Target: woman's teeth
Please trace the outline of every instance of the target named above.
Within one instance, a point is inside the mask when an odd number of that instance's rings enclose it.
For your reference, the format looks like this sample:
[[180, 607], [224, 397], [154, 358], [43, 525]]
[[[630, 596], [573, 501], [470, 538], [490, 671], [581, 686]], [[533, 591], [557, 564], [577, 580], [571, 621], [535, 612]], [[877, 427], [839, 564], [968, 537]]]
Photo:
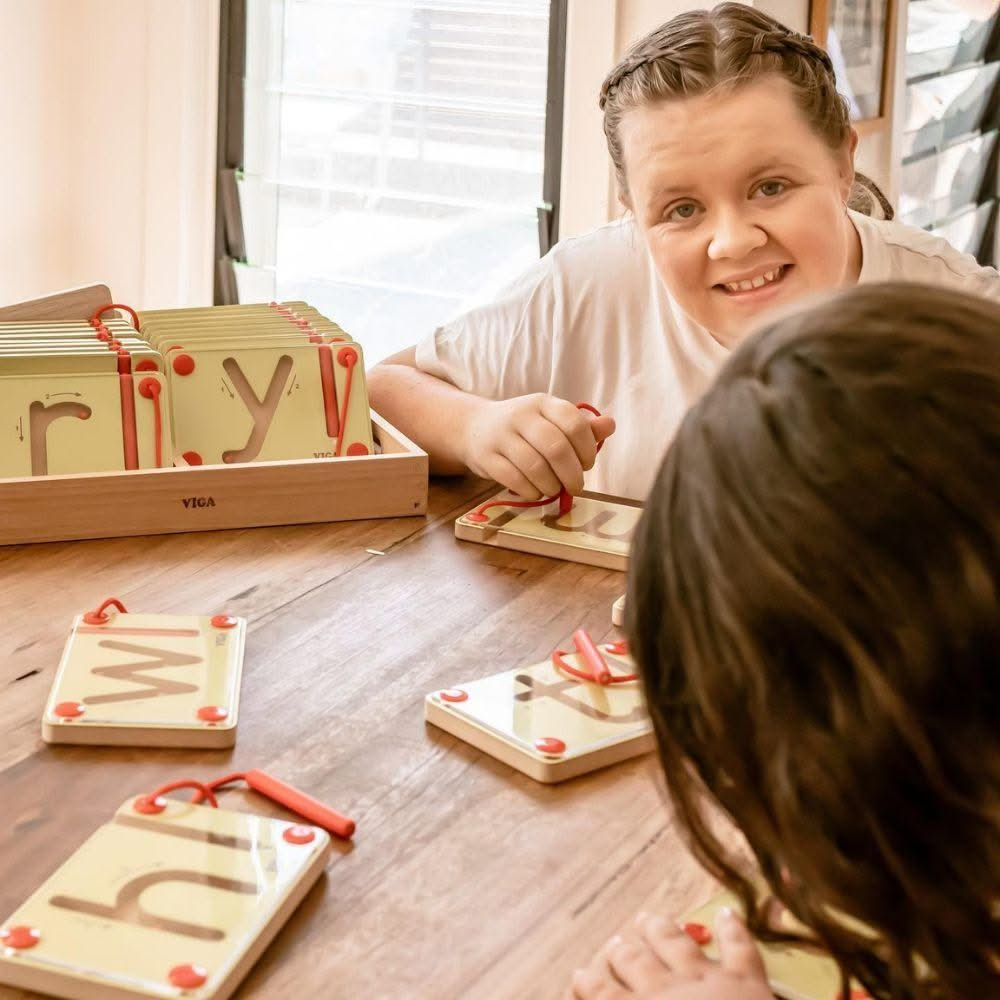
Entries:
[[754, 278], [732, 283], [727, 283], [723, 286], [727, 291], [734, 292], [742, 292], [754, 290], [774, 281], [781, 276], [785, 267], [781, 266]]

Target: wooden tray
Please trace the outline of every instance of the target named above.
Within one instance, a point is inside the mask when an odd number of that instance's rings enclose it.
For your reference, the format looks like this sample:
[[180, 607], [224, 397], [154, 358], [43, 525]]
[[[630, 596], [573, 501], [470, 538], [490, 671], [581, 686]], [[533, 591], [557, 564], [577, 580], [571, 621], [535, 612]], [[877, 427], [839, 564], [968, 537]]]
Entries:
[[365, 456], [158, 469], [0, 479], [0, 545], [291, 524], [419, 515], [426, 513], [429, 469], [427, 455], [373, 411], [373, 435], [383, 453]]
[[[373, 411], [371, 429], [382, 454], [364, 456], [159, 469], [0, 479], [0, 545], [374, 518], [420, 515], [426, 513], [429, 467], [427, 454]], [[40, 319], [85, 319], [113, 300], [106, 285], [95, 284], [0, 308], [0, 320]]]

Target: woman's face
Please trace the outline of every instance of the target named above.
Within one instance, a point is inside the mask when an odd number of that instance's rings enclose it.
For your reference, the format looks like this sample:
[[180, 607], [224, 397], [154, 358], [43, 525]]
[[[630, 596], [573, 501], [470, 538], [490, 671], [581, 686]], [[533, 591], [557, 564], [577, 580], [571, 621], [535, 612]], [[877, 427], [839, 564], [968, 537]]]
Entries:
[[778, 75], [767, 75], [729, 92], [668, 100], [627, 112], [620, 127], [628, 194], [626, 201], [642, 230], [661, 280], [681, 309], [728, 347], [737, 343], [766, 311], [858, 279], [861, 253], [859, 237], [844, 210], [853, 180], [854, 133], [841, 151], [833, 151], [810, 126], [795, 102], [791, 85]]

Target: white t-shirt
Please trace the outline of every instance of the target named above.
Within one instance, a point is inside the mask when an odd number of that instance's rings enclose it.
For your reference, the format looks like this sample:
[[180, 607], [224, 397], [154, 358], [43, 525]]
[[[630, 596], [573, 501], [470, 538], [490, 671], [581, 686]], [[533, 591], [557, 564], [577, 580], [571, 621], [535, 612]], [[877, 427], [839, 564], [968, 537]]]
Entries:
[[[701, 395], [729, 354], [710, 333], [681, 312], [661, 283], [637, 227], [629, 217], [606, 225], [588, 234], [560, 242], [493, 302], [446, 324], [416, 347], [417, 367], [470, 393], [499, 400], [542, 391], [575, 402], [588, 402], [616, 419], [617, 428], [586, 477], [586, 488], [642, 500], [648, 492], [664, 452], [688, 407]], [[875, 220], [851, 211], [850, 216], [860, 236], [863, 256], [859, 282], [900, 280], [952, 287], [1000, 299], [1000, 275], [923, 230], [884, 220]]]

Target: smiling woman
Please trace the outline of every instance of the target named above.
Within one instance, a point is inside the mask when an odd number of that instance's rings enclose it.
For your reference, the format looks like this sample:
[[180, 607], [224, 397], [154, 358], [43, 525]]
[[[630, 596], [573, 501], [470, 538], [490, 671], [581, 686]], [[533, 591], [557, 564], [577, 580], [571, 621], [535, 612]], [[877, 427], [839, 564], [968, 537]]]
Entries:
[[[495, 479], [528, 499], [587, 488], [636, 498], [645, 496], [664, 450], [689, 405], [699, 398], [734, 346], [772, 312], [836, 287], [892, 280], [959, 288], [1000, 300], [1000, 275], [923, 231], [850, 210], [856, 140], [828, 55], [811, 41], [745, 4], [725, 3], [713, 9], [684, 12], [640, 40], [605, 80], [600, 97], [607, 139], [627, 217], [581, 237], [561, 242], [492, 304], [465, 315], [373, 370], [369, 382], [373, 405], [429, 452], [435, 472], [472, 472]], [[590, 420], [573, 405], [584, 399], [609, 416]], [[615, 432], [594, 472], [595, 444]]]
[[774, 74], [768, 74], [733, 91], [711, 91], [695, 97], [635, 108], [626, 115], [619, 129], [628, 185], [621, 193], [647, 243], [657, 271], [685, 314], [710, 330], [726, 347], [740, 341], [753, 317], [766, 308], [857, 280], [861, 263], [860, 238], [844, 208], [853, 180], [852, 157], [855, 137], [848, 131], [840, 148], [833, 150], [802, 114], [790, 82]]

